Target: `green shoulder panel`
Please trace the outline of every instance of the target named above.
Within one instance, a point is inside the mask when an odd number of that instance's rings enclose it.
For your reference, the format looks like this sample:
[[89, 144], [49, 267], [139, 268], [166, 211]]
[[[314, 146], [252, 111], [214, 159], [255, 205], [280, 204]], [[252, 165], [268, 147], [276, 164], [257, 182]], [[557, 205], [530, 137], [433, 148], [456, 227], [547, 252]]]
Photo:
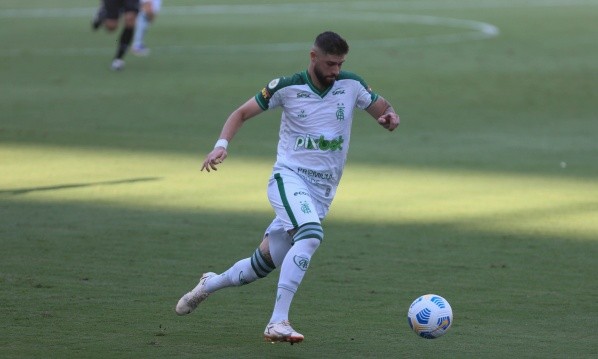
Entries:
[[287, 76], [274, 79], [271, 81], [254, 96], [258, 104], [263, 110], [267, 110], [269, 107], [269, 103], [272, 96], [278, 91], [283, 88], [294, 85], [300, 85], [306, 83], [306, 77], [305, 72], [296, 73], [291, 76]]
[[361, 83], [363, 87], [369, 90], [369, 87], [365, 81], [358, 75], [354, 73], [346, 71], [341, 71], [338, 78], [339, 80], [348, 79], [357, 81]]
[[358, 75], [354, 73], [346, 71], [341, 71], [338, 78], [339, 80], [346, 79], [354, 80], [359, 82], [371, 95], [371, 101], [370, 105], [372, 104], [378, 99], [379, 95], [373, 91], [372, 90], [363, 79]]

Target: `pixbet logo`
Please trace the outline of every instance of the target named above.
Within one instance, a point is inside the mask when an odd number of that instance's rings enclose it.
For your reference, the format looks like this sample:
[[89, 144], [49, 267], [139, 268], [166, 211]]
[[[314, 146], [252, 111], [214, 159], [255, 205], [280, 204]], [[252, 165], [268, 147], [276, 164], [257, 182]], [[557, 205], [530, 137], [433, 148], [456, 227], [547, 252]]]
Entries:
[[294, 149], [295, 150], [302, 148], [310, 150], [333, 151], [342, 150], [342, 145], [344, 141], [342, 135], [337, 138], [329, 140], [330, 139], [325, 139], [323, 135], [317, 137], [310, 135], [306, 135], [297, 137]]

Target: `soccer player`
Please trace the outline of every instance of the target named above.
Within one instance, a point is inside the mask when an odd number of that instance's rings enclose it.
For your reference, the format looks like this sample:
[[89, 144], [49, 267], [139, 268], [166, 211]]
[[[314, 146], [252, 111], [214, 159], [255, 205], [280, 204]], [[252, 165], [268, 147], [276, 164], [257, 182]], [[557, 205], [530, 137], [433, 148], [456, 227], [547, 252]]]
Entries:
[[362, 78], [352, 73], [341, 70], [349, 50], [347, 42], [336, 33], [328, 31], [318, 35], [310, 52], [310, 62], [307, 70], [272, 80], [256, 95], [232, 112], [226, 121], [214, 148], [206, 157], [201, 168], [209, 173], [227, 158], [227, 146], [244, 122], [267, 110], [281, 106], [282, 112], [277, 156], [266, 192], [276, 216], [266, 230], [260, 245], [250, 257], [242, 259], [220, 274], [209, 272], [202, 275], [197, 286], [181, 298], [175, 308], [176, 314], [183, 315], [191, 312], [213, 292], [227, 287], [244, 285], [266, 276], [276, 268], [280, 270], [273, 312], [263, 334], [266, 341], [295, 343], [303, 341], [304, 336], [292, 328], [289, 322], [289, 310], [294, 296], [308, 268], [311, 259], [324, 238], [321, 222], [326, 216], [342, 175], [349, 146], [354, 108], [364, 109], [385, 129], [392, 131], [399, 125], [400, 119], [389, 102], [369, 88]]
[[161, 0], [140, 0], [141, 6], [141, 10], [137, 17], [135, 34], [133, 40], [132, 53], [139, 56], [148, 56], [150, 51], [145, 45], [144, 41], [146, 32], [151, 23], [152, 24], [161, 8]]
[[117, 29], [120, 16], [123, 14], [124, 20], [124, 26], [121, 32], [118, 43], [116, 53], [111, 64], [112, 70], [118, 71], [123, 69], [125, 65], [124, 56], [130, 45], [134, 34], [136, 19], [139, 8], [139, 0], [101, 0], [100, 6], [92, 22], [92, 28], [94, 31], [98, 29], [103, 25], [106, 30], [111, 32]]

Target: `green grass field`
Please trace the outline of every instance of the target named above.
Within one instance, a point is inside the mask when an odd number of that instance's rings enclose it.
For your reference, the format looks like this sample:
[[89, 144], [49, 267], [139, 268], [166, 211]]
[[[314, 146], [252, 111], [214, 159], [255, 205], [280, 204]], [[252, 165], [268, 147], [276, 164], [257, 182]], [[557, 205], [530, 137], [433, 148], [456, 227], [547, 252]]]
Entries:
[[[108, 70], [118, 34], [92, 33], [89, 25], [97, 0], [3, 0], [0, 4], [0, 264], [0, 358], [597, 358], [598, 279], [598, 0], [319, 1], [168, 0], [146, 42], [153, 52], [148, 58], [127, 57], [127, 68], [118, 74]], [[213, 145], [228, 114], [274, 78], [307, 68], [309, 46], [318, 32], [333, 29], [347, 38], [352, 49], [343, 68], [362, 75], [374, 89], [393, 103], [403, 122], [395, 134], [384, 131], [363, 111], [356, 115], [347, 169], [325, 226], [326, 236], [296, 297], [291, 313], [292, 325], [307, 337], [300, 345], [268, 345], [260, 337], [272, 310], [278, 271], [251, 285], [218, 292], [190, 316], [176, 317], [173, 308], [180, 296], [193, 287], [203, 271], [225, 271], [234, 261], [251, 255], [272, 215], [265, 193], [278, 138], [279, 111], [268, 112], [246, 124], [229, 147], [229, 158], [216, 173], [199, 172], [201, 162]], [[412, 299], [429, 292], [441, 294], [452, 304], [454, 325], [440, 340], [424, 340], [411, 333], [405, 316]]]

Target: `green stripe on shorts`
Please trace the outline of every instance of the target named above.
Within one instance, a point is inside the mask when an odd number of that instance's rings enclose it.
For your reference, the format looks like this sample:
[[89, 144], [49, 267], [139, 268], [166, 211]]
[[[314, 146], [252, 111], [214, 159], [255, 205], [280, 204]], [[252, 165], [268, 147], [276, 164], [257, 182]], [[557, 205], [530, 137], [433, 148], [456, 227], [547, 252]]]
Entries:
[[286, 196], [286, 193], [284, 189], [284, 184], [282, 179], [279, 173], [275, 173], [274, 177], [277, 183], [280, 195], [282, 201], [288, 216], [291, 221], [292, 225], [296, 228], [298, 227], [298, 224], [296, 219], [293, 213], [290, 205]]

